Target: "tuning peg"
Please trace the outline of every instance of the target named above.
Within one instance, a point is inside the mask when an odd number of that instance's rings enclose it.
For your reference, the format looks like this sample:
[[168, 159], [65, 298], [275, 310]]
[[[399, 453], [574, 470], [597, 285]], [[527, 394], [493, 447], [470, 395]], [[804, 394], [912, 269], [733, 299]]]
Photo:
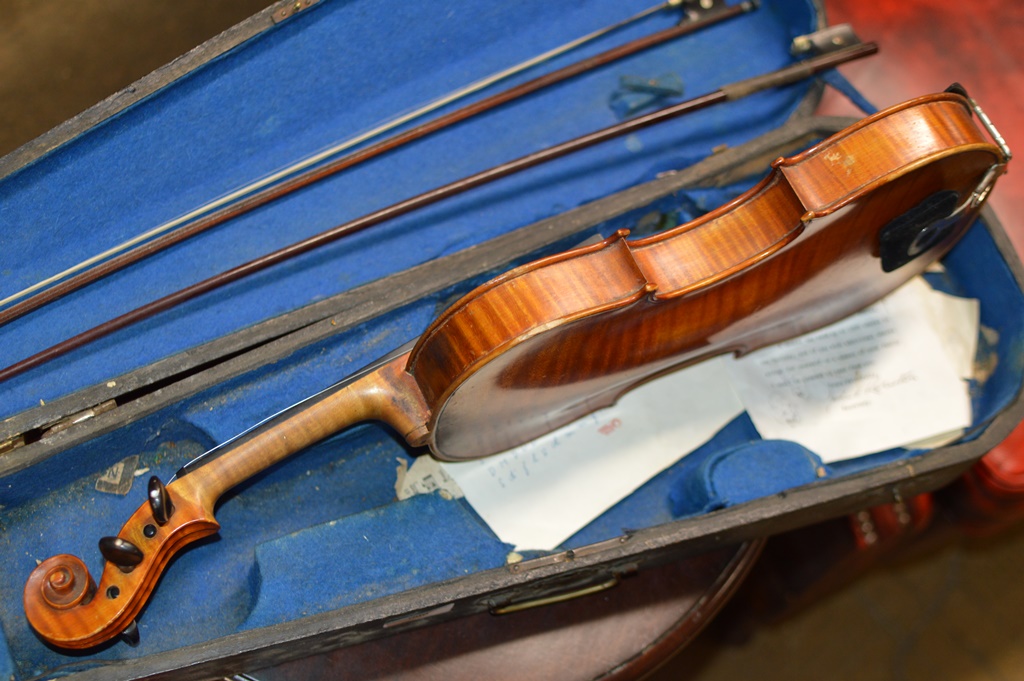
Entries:
[[104, 537], [99, 542], [99, 547], [104, 558], [118, 567], [125, 572], [129, 572], [143, 560], [144, 555], [140, 549], [133, 544], [118, 537]]
[[154, 518], [157, 524], [162, 526], [167, 523], [174, 511], [170, 496], [162, 482], [156, 476], [152, 476], [149, 481], [148, 488], [148, 497]]
[[140, 636], [138, 628], [137, 621], [133, 620], [121, 633], [121, 637], [129, 646], [134, 647], [138, 645], [140, 641]]

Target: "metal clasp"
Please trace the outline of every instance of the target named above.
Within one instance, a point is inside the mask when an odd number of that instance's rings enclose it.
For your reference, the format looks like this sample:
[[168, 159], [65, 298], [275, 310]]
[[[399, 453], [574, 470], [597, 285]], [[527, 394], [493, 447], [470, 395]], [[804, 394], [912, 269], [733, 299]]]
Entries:
[[1003, 164], [996, 164], [990, 167], [972, 194], [969, 203], [971, 208], [981, 205], [987, 198], [995, 184], [996, 179], [1006, 171], [1006, 163]]
[[990, 119], [972, 97], [966, 96], [968, 102], [984, 128], [992, 139], [1000, 149], [1004, 155], [1007, 163], [1012, 157], [1012, 153], [1005, 140], [996, 128]]
[[287, 0], [272, 12], [272, 19], [275, 24], [285, 20], [306, 9], [318, 3], [321, 0]]
[[1003, 137], [995, 127], [991, 120], [961, 84], [953, 83], [945, 92], [963, 96], [994, 143], [998, 146], [1004, 157], [1003, 163], [992, 164], [964, 206], [974, 208], [980, 205], [986, 200], [998, 177], [1006, 171], [1007, 164], [1012, 158], [1012, 153]]

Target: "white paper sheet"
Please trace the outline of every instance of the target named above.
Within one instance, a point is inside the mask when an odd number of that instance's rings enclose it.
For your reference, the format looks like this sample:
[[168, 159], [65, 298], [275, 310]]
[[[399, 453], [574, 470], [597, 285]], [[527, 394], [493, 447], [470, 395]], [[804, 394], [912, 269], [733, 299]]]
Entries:
[[430, 456], [424, 455], [414, 460], [411, 466], [403, 459], [397, 459], [395, 491], [397, 499], [402, 500], [418, 495], [439, 492], [448, 498], [457, 499], [464, 496], [458, 485], [442, 467], [439, 461]]
[[468, 501], [499, 537], [519, 549], [550, 550], [661, 471], [709, 439], [744, 409], [730, 386], [723, 360], [715, 359], [655, 380], [627, 394], [616, 404], [515, 449], [482, 460], [456, 464], [444, 463], [443, 467], [463, 491]]
[[970, 375], [978, 329], [977, 304], [935, 292], [919, 277], [867, 310], [827, 327], [793, 340], [764, 349], [728, 364], [738, 394], [763, 438], [784, 439], [801, 443], [829, 462], [858, 456], [961, 430], [970, 424], [970, 403], [965, 379]]

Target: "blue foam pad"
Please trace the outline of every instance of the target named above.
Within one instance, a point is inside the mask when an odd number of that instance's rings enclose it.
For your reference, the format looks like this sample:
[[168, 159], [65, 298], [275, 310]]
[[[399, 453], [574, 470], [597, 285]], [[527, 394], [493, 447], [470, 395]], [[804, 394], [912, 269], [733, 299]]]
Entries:
[[705, 458], [697, 469], [678, 479], [669, 494], [674, 515], [685, 516], [700, 514], [767, 496], [804, 485], [825, 477], [826, 471], [818, 455], [793, 442], [760, 440], [717, 452]]

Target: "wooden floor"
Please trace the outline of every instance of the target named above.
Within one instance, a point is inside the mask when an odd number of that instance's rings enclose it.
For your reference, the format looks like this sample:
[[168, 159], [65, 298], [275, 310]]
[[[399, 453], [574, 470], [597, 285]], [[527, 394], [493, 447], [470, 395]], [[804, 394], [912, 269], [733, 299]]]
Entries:
[[[655, 676], [658, 680], [794, 679], [993, 680], [1024, 679], [1024, 532], [1016, 532], [982, 545], [954, 545], [895, 569], [879, 570], [783, 624], [759, 629], [739, 642], [728, 640], [728, 626], [709, 632]], [[183, 0], [141, 3], [134, 0], [5, 0], [0, 34], [0, 156], [268, 4], [268, 0]], [[824, 0], [831, 22], [851, 21], [862, 38], [881, 42], [881, 55], [842, 69], [853, 83], [879, 106], [943, 89], [955, 80], [963, 83], [1001, 129], [1011, 147], [1024, 154], [1024, 1], [1010, 0]], [[1024, 252], [1024, 162], [1021, 158], [991, 199], [1019, 252]], [[830, 112], [850, 111], [839, 98], [829, 97], [824, 107]]]
[[717, 621], [689, 648], [683, 651], [653, 678], [659, 681], [678, 679], [705, 681], [827, 679], [831, 681], [887, 680], [898, 681], [1005, 681], [1024, 678], [1024, 588], [1020, 578], [1024, 555], [1024, 533], [1016, 532], [997, 541], [969, 546], [956, 545], [894, 568], [878, 570], [779, 625], [758, 627], [748, 639], [733, 642], [728, 620]]

